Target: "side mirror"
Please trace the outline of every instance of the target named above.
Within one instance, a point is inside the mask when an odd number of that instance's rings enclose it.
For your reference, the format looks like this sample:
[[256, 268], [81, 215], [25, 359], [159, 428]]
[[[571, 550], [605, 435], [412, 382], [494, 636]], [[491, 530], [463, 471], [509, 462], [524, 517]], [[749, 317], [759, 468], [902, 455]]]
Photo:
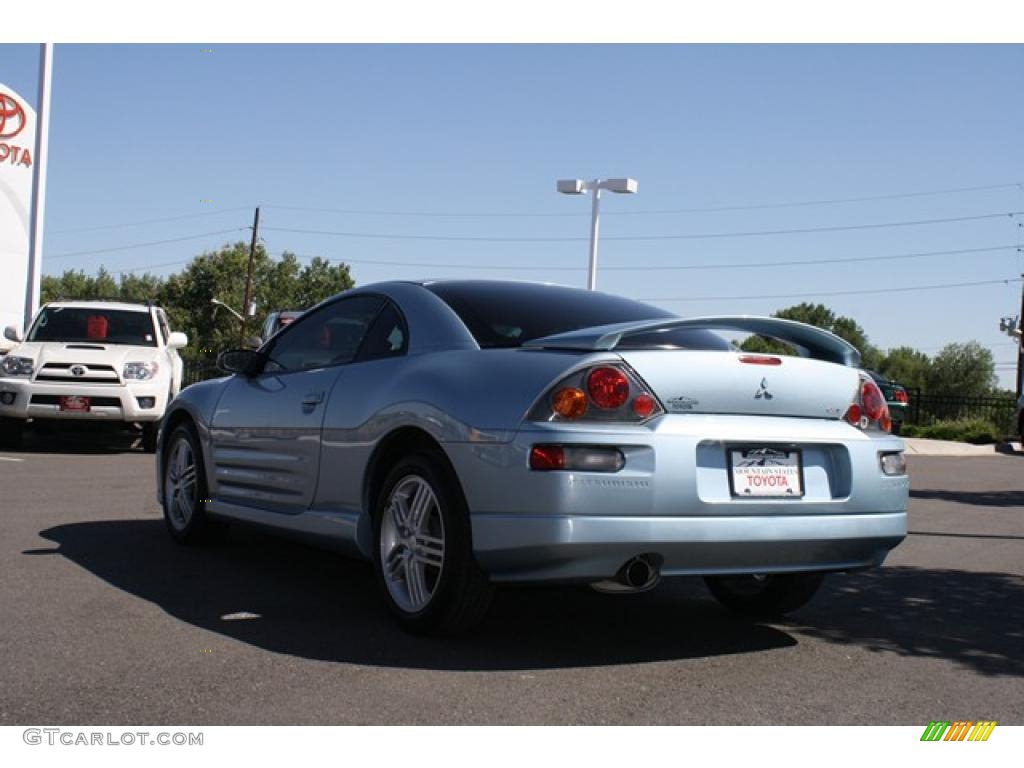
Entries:
[[167, 345], [171, 349], [178, 349], [186, 347], [188, 343], [188, 338], [186, 334], [181, 332], [171, 332], [169, 335]]
[[11, 341], [20, 343], [22, 339], [18, 326], [10, 325], [4, 329], [4, 338]]
[[228, 374], [240, 374], [251, 377], [260, 371], [265, 358], [254, 349], [235, 349], [220, 353], [217, 359], [217, 368]]

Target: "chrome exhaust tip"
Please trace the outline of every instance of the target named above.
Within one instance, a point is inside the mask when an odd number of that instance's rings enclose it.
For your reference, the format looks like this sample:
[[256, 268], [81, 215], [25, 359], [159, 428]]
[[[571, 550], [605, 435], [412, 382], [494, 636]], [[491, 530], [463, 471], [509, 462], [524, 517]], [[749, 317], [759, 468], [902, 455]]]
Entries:
[[646, 555], [639, 555], [630, 559], [621, 567], [612, 580], [605, 580], [591, 584], [591, 587], [597, 591], [605, 593], [633, 594], [648, 591], [657, 586], [661, 579], [659, 558]]

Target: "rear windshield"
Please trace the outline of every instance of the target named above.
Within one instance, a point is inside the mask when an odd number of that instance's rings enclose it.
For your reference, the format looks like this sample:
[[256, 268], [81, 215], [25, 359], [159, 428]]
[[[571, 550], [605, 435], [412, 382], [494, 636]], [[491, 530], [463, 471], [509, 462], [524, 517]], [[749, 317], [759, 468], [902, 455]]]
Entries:
[[[633, 300], [602, 293], [551, 285], [467, 281], [430, 283], [424, 286], [443, 300], [459, 317], [482, 348], [500, 348], [517, 347], [528, 341], [552, 335], [601, 325], [676, 317], [670, 312]], [[729, 348], [728, 343], [710, 332], [689, 330], [645, 334], [625, 339], [620, 348], [681, 347], [707, 349]]]
[[47, 307], [41, 311], [28, 335], [27, 341], [46, 342], [54, 341], [147, 346], [156, 346], [157, 342], [151, 317], [148, 312], [94, 308], [75, 308]]

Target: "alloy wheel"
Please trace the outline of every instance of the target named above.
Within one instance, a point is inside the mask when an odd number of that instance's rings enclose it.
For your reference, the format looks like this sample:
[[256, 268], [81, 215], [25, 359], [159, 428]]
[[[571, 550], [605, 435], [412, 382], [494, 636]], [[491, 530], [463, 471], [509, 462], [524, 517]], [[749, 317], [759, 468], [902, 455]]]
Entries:
[[445, 560], [445, 538], [444, 525], [438, 500], [430, 484], [420, 476], [410, 475], [399, 481], [392, 490], [381, 522], [380, 555], [385, 584], [391, 597], [404, 612], [415, 613], [427, 607], [438, 587]]
[[168, 454], [165, 476], [164, 495], [169, 518], [175, 529], [180, 531], [186, 528], [193, 517], [197, 504], [197, 471], [194, 453], [190, 442], [182, 436], [173, 445]]

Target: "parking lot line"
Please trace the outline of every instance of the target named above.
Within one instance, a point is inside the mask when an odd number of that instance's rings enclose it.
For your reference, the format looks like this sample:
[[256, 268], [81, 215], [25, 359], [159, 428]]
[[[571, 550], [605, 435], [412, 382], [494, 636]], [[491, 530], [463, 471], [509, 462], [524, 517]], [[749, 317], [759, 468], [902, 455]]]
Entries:
[[21, 458], [8, 457], [0, 456], [0, 461], [17, 462], [22, 462], [25, 460]]

